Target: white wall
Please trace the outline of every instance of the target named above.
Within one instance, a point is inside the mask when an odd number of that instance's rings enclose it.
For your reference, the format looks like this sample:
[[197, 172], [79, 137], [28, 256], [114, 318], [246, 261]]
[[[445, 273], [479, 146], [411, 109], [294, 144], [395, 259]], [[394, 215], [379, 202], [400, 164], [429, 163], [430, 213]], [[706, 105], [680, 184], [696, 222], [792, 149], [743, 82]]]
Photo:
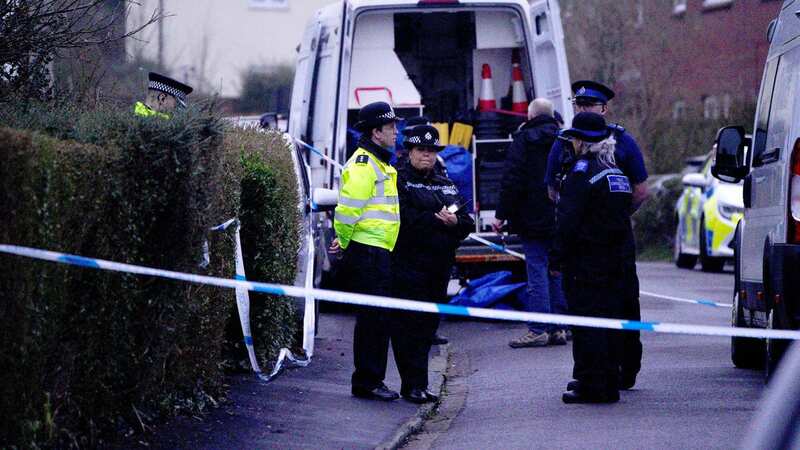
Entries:
[[[163, 61], [167, 74], [187, 83], [204, 92], [218, 93], [223, 97], [239, 97], [242, 73], [251, 66], [258, 65], [266, 66], [283, 63], [294, 64], [296, 56], [295, 49], [299, 43], [307, 21], [316, 10], [336, 0], [140, 0], [141, 6], [133, 6], [127, 20], [128, 30], [145, 21], [162, 2], [166, 17], [163, 21]], [[138, 35], [139, 41], [129, 38], [126, 49], [130, 58], [140, 57], [157, 62], [159, 43], [159, 24], [154, 24]]]

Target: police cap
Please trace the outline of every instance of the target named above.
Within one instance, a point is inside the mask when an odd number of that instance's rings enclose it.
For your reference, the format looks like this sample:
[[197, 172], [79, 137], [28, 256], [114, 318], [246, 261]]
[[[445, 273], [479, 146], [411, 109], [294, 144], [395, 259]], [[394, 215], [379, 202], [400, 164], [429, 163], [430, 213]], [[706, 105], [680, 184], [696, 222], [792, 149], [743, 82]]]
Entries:
[[591, 101], [603, 103], [604, 104], [614, 98], [615, 94], [613, 90], [602, 84], [594, 81], [586, 80], [581, 80], [573, 83], [572, 86], [573, 95], [576, 100], [581, 99], [586, 99]]
[[409, 150], [415, 147], [426, 147], [431, 148], [437, 152], [442, 150], [444, 146], [440, 144], [438, 130], [430, 125], [425, 124], [415, 126], [411, 129], [404, 132], [405, 138], [404, 143], [404, 147]]
[[148, 89], [159, 91], [175, 97], [175, 98], [180, 106], [185, 107], [187, 95], [193, 91], [192, 87], [166, 76], [151, 71], [148, 75]]
[[402, 118], [396, 116], [391, 106], [385, 102], [374, 102], [362, 107], [358, 115], [358, 121], [353, 127], [360, 132], [367, 132], [373, 128], [379, 128], [386, 124], [402, 120]]
[[610, 136], [611, 130], [606, 124], [604, 117], [599, 114], [588, 112], [581, 112], [574, 116], [571, 128], [564, 130], [561, 134], [565, 136], [579, 139], [586, 142], [590, 142], [594, 143], [603, 141]]

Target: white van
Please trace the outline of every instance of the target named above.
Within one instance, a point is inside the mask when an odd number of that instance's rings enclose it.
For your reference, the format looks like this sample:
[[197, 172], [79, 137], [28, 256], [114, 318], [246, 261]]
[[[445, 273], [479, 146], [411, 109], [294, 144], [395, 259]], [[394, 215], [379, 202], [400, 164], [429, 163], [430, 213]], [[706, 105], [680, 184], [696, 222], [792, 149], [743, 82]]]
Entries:
[[[551, 100], [567, 122], [571, 121], [570, 85], [557, 0], [349, 0], [334, 3], [318, 11], [308, 23], [299, 48], [287, 133], [293, 138], [302, 171], [300, 175], [308, 201], [305, 215], [309, 233], [313, 236], [315, 253], [313, 284], [320, 287], [322, 274], [331, 267], [325, 250], [333, 237], [331, 210], [334, 206], [340, 181], [340, 167], [348, 158], [348, 130], [354, 122], [361, 106], [376, 101], [388, 101], [402, 118], [424, 114], [439, 123], [451, 123], [478, 104], [484, 64], [491, 68], [494, 92], [501, 98], [510, 90], [512, 75], [512, 55], [518, 54], [528, 98], [545, 97]], [[473, 206], [478, 224], [477, 232], [487, 232], [494, 214], [492, 200], [500, 179], [495, 172], [510, 140], [507, 134], [489, 139], [471, 139], [469, 147], [473, 163]], [[508, 262], [514, 259], [477, 245], [465, 246], [463, 263]], [[315, 150], [309, 150], [296, 140], [309, 144]]]
[[[800, 23], [797, 12], [800, 1], [786, 0], [777, 19], [770, 24], [768, 35], [771, 43], [761, 85], [752, 137], [752, 151], [746, 148], [744, 127], [724, 127], [717, 135], [716, 161], [712, 171], [716, 177], [726, 181], [743, 180], [744, 216], [737, 228], [735, 250], [735, 280], [732, 321], [733, 326], [790, 329], [800, 328]], [[732, 338], [732, 358], [735, 365], [741, 367], [766, 367], [768, 374], [773, 371], [787, 343], [783, 341]]]

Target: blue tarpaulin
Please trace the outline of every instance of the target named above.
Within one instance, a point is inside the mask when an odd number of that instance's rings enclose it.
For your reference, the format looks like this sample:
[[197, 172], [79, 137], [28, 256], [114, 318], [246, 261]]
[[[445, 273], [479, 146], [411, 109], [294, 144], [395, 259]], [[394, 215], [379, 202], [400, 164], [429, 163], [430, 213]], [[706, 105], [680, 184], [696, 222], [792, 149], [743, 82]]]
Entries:
[[488, 308], [492, 307], [500, 309], [511, 309], [512, 307], [506, 303], [511, 302], [516, 304], [517, 296], [520, 292], [524, 293], [524, 287], [527, 283], [509, 283], [512, 275], [510, 271], [501, 271], [486, 275], [480, 278], [471, 281], [467, 284], [466, 288], [450, 300], [449, 304], [471, 307], [481, 307]]
[[467, 212], [473, 213], [473, 190], [472, 167], [472, 156], [465, 148], [455, 145], [447, 145], [438, 155], [443, 159], [449, 177], [455, 184], [460, 194], [467, 202], [465, 207]]

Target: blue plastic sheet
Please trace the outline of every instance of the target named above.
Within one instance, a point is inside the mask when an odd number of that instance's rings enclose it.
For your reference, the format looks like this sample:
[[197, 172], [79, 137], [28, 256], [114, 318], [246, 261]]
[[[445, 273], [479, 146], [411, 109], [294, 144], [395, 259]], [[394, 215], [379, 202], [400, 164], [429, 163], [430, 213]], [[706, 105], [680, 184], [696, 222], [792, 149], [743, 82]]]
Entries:
[[454, 183], [458, 189], [459, 193], [467, 202], [465, 207], [468, 212], [473, 213], [473, 190], [472, 167], [472, 156], [465, 148], [454, 145], [448, 145], [438, 154], [444, 161], [448, 176]]
[[508, 301], [515, 302], [517, 298], [515, 294], [522, 290], [526, 283], [508, 283], [512, 275], [510, 271], [502, 271], [489, 274], [475, 280], [470, 281], [465, 289], [450, 300], [450, 304], [462, 306], [507, 309], [513, 308], [513, 306], [506, 304]]

